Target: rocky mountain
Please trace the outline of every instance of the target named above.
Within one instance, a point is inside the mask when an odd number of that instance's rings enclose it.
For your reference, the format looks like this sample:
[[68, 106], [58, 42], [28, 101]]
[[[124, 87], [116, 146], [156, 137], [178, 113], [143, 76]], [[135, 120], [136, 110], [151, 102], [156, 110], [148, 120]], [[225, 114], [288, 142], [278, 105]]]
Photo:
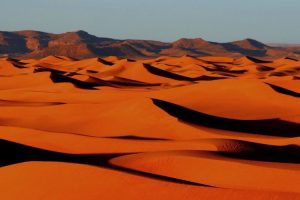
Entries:
[[55, 34], [28, 30], [30, 31], [16, 31], [14, 32], [0, 31], [0, 56], [7, 56], [19, 58], [39, 58], [51, 55], [66, 56], [76, 58], [103, 57], [112, 55], [116, 56], [136, 59], [143, 58], [148, 58], [162, 56], [181, 56], [185, 55], [196, 56], [210, 56], [208, 55], [239, 57], [244, 56], [267, 57], [281, 57], [285, 56], [298, 57], [300, 53], [298, 48], [284, 47], [276, 47], [267, 45], [252, 39], [248, 39], [225, 43], [221, 43], [206, 41], [200, 38], [191, 39], [183, 38], [171, 43], [148, 40], [123, 40], [99, 37], [90, 34], [84, 31], [68, 32], [60, 34]]

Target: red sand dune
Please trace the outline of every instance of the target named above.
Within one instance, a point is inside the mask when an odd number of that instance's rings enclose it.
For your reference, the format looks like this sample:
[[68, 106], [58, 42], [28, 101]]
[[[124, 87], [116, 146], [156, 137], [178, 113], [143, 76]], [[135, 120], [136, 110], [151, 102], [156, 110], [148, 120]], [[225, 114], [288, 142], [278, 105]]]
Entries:
[[300, 199], [300, 88], [300, 61], [288, 58], [265, 61], [250, 57], [236, 59], [224, 57], [161, 57], [143, 60], [132, 60], [115, 57], [82, 59], [78, 60], [61, 56], [51, 56], [40, 59], [19, 60], [7, 58], [0, 59], [0, 184], [0, 199], [207, 199]]

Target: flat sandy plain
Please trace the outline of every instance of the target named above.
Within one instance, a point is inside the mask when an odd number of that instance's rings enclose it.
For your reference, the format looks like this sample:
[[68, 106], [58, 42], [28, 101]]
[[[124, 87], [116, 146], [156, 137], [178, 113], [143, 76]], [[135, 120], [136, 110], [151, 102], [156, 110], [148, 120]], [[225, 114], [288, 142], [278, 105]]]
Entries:
[[77, 60], [66, 57], [50, 56], [42, 59], [19, 60], [8, 58], [0, 59], [0, 199], [6, 200], [15, 199], [45, 200], [56, 199], [144, 199], [188, 199], [300, 199], [300, 61], [290, 58], [284, 58], [268, 61], [247, 57], [235, 59], [224, 57], [162, 57], [144, 60], [132, 60], [113, 57]]

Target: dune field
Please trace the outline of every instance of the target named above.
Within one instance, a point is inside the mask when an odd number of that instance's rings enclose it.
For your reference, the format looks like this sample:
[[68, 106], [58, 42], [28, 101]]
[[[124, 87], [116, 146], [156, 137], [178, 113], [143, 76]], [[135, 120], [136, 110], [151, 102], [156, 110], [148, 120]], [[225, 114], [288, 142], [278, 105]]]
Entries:
[[61, 56], [49, 56], [44, 58], [20, 60], [9, 58], [0, 58], [0, 189], [0, 199], [29, 199], [33, 200], [68, 199], [76, 200], [87, 199], [170, 199], [174, 200], [207, 199], [300, 199], [300, 61], [289, 57], [270, 60], [262, 60], [252, 57], [231, 58], [227, 57], [194, 57], [190, 56], [176, 57], [164, 56], [152, 59], [136, 60], [125, 59], [117, 57], [91, 58], [79, 60]]

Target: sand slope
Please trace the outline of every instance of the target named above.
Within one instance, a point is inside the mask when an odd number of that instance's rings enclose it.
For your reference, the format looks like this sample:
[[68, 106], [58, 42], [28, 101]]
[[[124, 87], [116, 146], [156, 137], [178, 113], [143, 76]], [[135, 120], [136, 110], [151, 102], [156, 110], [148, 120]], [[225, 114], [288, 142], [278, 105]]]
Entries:
[[42, 59], [19, 60], [7, 58], [0, 59], [0, 199], [208, 199], [300, 199], [300, 91], [299, 86], [300, 64], [298, 60], [287, 58], [265, 61], [250, 57], [235, 59], [224, 57], [162, 57], [137, 61], [115, 57], [97, 58], [78, 60], [61, 56], [49, 56]]

